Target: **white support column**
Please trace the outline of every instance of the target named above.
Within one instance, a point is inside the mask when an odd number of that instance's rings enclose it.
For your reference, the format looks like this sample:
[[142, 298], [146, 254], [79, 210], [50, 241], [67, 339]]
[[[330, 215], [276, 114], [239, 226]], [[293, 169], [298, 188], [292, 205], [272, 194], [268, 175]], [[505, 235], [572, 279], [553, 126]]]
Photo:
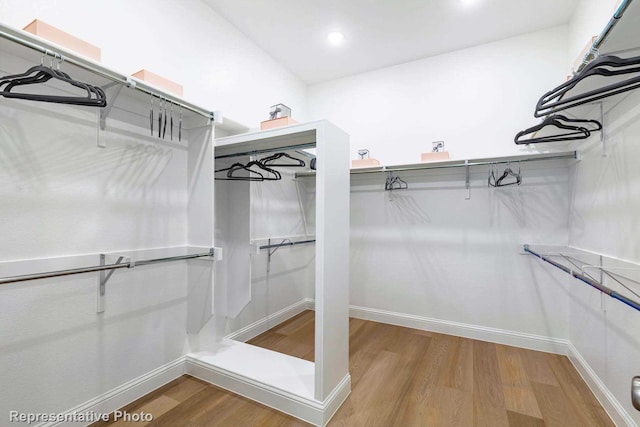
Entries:
[[348, 135], [330, 123], [325, 121], [319, 124], [316, 134], [317, 145], [316, 206], [316, 267], [315, 380], [315, 399], [323, 402], [348, 374], [348, 315], [349, 293], [349, 223], [350, 183], [349, 140]]
[[[214, 247], [214, 213], [213, 126], [208, 125], [202, 127], [190, 129], [188, 135], [188, 246]], [[210, 260], [192, 260], [188, 264], [187, 333], [197, 333], [212, 316], [213, 310], [214, 263]]]

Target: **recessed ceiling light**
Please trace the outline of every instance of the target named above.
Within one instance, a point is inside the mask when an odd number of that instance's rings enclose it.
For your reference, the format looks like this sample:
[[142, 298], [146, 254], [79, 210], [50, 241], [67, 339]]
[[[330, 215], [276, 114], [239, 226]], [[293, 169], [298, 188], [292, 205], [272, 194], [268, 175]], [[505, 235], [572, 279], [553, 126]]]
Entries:
[[469, 7], [474, 5], [480, 1], [478, 0], [459, 0], [462, 5]]
[[341, 45], [344, 40], [344, 34], [340, 32], [336, 31], [333, 31], [328, 34], [327, 38], [330, 44], [336, 46]]

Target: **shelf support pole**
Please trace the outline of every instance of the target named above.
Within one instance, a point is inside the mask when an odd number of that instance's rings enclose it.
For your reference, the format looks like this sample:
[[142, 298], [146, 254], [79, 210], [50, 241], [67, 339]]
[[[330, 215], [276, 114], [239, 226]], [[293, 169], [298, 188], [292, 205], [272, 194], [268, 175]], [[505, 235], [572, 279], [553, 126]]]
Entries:
[[[99, 271], [98, 284], [97, 309], [97, 313], [103, 313], [105, 310], [105, 304], [106, 284], [109, 280], [115, 271], [116, 270], [111, 270], [107, 271], [103, 270]], [[106, 265], [106, 254], [100, 254], [100, 266]], [[123, 256], [120, 256], [115, 264], [120, 264], [124, 258]]]
[[605, 125], [604, 116], [604, 109], [603, 102], [599, 102], [600, 120], [600, 122], [602, 126], [602, 128], [600, 132], [600, 140], [602, 148], [602, 157], [607, 157], [608, 155], [608, 149], [606, 141], [605, 129], [606, 129]]
[[470, 200], [471, 196], [470, 191], [470, 177], [469, 160], [467, 159], [464, 164], [465, 168], [465, 183], [466, 193], [465, 200]]

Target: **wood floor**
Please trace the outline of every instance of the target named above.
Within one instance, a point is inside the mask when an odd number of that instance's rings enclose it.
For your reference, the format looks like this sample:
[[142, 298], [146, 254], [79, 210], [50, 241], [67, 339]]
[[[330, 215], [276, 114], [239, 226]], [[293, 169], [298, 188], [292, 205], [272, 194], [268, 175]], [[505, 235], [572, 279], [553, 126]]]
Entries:
[[[566, 357], [350, 318], [350, 370], [352, 381], [352, 393], [330, 422], [330, 426], [385, 426], [420, 427], [424, 426], [533, 427], [610, 426], [614, 425]], [[131, 413], [143, 411], [154, 414], [154, 420], [148, 423], [101, 422], [93, 426], [169, 426], [174, 427], [235, 426], [304, 426], [308, 424], [189, 376], [185, 376], [125, 407]], [[304, 312], [254, 339], [249, 343], [313, 361], [314, 312]]]

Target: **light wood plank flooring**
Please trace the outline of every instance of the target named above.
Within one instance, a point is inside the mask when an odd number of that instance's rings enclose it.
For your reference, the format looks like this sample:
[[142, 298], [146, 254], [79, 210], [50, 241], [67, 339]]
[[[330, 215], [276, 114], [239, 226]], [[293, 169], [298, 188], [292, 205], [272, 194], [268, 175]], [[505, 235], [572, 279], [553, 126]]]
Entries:
[[[530, 426], [565, 427], [610, 426], [614, 425], [566, 357], [462, 338], [355, 319], [350, 319], [350, 371], [352, 378], [352, 393], [330, 422], [330, 426], [358, 427], [363, 426], [394, 426], [411, 427], [434, 426], [525, 427]], [[304, 426], [309, 424], [191, 377], [185, 375], [124, 408], [131, 413], [143, 411], [154, 414], [154, 421], [147, 423], [102, 422], [93, 426], [160, 426], [183, 427], [228, 426]], [[253, 339], [250, 343], [312, 361], [314, 346], [314, 312], [307, 311]]]

